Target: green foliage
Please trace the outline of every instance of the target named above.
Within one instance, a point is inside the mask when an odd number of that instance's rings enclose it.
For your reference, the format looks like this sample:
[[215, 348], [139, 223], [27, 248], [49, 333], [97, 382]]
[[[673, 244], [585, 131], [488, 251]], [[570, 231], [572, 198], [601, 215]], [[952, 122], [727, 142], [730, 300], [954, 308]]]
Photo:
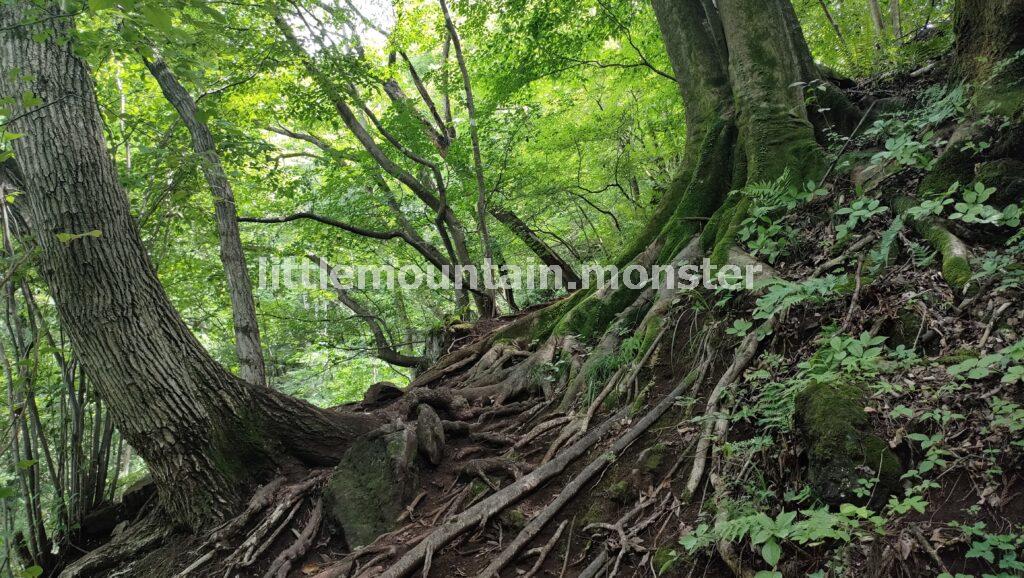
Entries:
[[812, 181], [799, 187], [792, 184], [787, 170], [777, 180], [766, 182], [749, 184], [738, 193], [751, 200], [745, 216], [739, 228], [739, 240], [747, 245], [753, 255], [754, 254], [773, 264], [786, 253], [795, 230], [781, 220], [785, 215], [801, 205], [828, 192], [820, 188]]
[[733, 335], [741, 338], [745, 337], [754, 324], [751, 321], [743, 319], [738, 319], [733, 322], [733, 325], [725, 330], [726, 334]]
[[909, 111], [901, 111], [884, 115], [873, 123], [863, 134], [870, 138], [884, 138], [884, 150], [877, 153], [871, 158], [871, 164], [878, 165], [892, 163], [900, 167], [923, 169], [931, 169], [936, 165], [935, 149], [946, 143], [938, 138], [934, 128], [952, 119], [959, 118], [966, 114], [968, 103], [968, 93], [966, 85], [958, 85], [948, 88], [941, 85], [934, 85], [925, 90], [921, 97], [921, 105]]
[[1000, 210], [985, 203], [997, 189], [988, 187], [978, 181], [973, 188], [965, 189], [962, 194], [962, 201], [954, 204], [955, 211], [950, 215], [951, 219], [977, 224], [1003, 225], [1011, 227], [1018, 227], [1021, 222], [1021, 211], [1017, 204], [1011, 204]]
[[772, 279], [767, 282], [764, 295], [758, 298], [753, 316], [754, 319], [766, 319], [772, 315], [802, 303], [820, 303], [826, 301], [839, 291], [844, 279], [838, 276], [827, 275], [822, 277], [811, 278], [801, 282], [793, 282], [780, 279]]
[[829, 542], [850, 542], [859, 537], [877, 535], [884, 524], [884, 519], [867, 509], [844, 503], [837, 512], [822, 508], [779, 512], [774, 518], [763, 512], [758, 512], [729, 518], [725, 521], [712, 527], [707, 524], [702, 524], [680, 538], [679, 543], [685, 551], [691, 553], [708, 548], [721, 539], [736, 544], [747, 540], [758, 549], [763, 560], [773, 568], [777, 568], [782, 557], [784, 544], [791, 543], [802, 546], [814, 546]]
[[1006, 572], [1005, 576], [1016, 575], [1024, 571], [1024, 561], [1019, 559], [1020, 554], [1024, 548], [1024, 526], [1017, 526], [1014, 532], [1007, 534], [1000, 534], [989, 532], [985, 523], [980, 521], [969, 525], [954, 521], [949, 523], [950, 527], [961, 532], [964, 537], [970, 541], [970, 547], [965, 555], [966, 558], [983, 560]]
[[873, 336], [869, 333], [865, 332], [855, 337], [840, 335], [833, 336], [808, 360], [801, 363], [800, 367], [820, 380], [832, 376], [832, 371], [868, 377], [875, 375], [885, 359], [883, 355], [884, 349], [883, 345], [887, 338], [883, 336]]
[[837, 241], [844, 241], [857, 227], [857, 226], [866, 222], [876, 215], [880, 215], [889, 209], [881, 205], [878, 199], [861, 198], [854, 201], [850, 206], [841, 208], [835, 213], [841, 216], [846, 216], [846, 221], [840, 224], [836, 227], [837, 235]]
[[946, 368], [951, 375], [966, 380], [979, 380], [987, 377], [995, 372], [1003, 374], [1002, 381], [1006, 383], [1014, 383], [1020, 380], [1020, 376], [1024, 365], [1024, 341], [1020, 341], [994, 353], [978, 357], [969, 357], [957, 363]]

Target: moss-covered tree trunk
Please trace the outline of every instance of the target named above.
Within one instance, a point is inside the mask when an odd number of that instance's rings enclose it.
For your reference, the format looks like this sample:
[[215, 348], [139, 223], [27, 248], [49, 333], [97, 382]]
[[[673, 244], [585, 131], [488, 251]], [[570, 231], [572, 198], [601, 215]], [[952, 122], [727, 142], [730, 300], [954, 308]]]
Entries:
[[[820, 176], [824, 167], [823, 156], [807, 113], [802, 85], [820, 79], [788, 0], [721, 0], [717, 4], [700, 0], [653, 0], [653, 7], [685, 106], [685, 132], [687, 137], [682, 168], [661, 201], [652, 219], [616, 263], [620, 268], [631, 263], [649, 266], [668, 263], [702, 230], [714, 263], [724, 263], [740, 223], [745, 219], [748, 202], [740, 190], [749, 183], [773, 181], [786, 175], [793, 184]], [[600, 289], [578, 295], [560, 305], [562, 315], [547, 330], [594, 339], [609, 327], [612, 320], [640, 294], [634, 289]]]
[[1024, 51], [1024, 4], [1024, 0], [959, 0], [955, 6], [953, 15], [956, 38], [955, 55], [955, 74], [964, 80], [974, 83], [977, 88], [975, 103], [979, 110], [1011, 116], [1018, 115], [1024, 105]]

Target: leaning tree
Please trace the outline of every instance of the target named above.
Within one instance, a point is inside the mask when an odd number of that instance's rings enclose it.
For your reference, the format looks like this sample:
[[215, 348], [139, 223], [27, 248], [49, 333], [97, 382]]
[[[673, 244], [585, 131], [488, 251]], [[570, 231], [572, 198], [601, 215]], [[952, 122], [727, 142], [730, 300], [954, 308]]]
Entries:
[[102, 124], [90, 71], [75, 51], [73, 20], [56, 2], [40, 6], [28, 1], [4, 4], [0, 11], [0, 26], [4, 31], [0, 51], [0, 90], [10, 103], [8, 114], [10, 130], [24, 134], [12, 144], [24, 183], [26, 218], [38, 250], [37, 268], [55, 300], [60, 320], [84, 368], [108, 406], [122, 434], [148, 465], [159, 490], [161, 512], [174, 525], [196, 530], [233, 512], [244, 499], [246, 489], [288, 460], [311, 465], [334, 464], [350, 440], [374, 428], [378, 421], [368, 416], [325, 411], [264, 386], [251, 384], [229, 373], [206, 352], [171, 305], [146, 252], [103, 137]]

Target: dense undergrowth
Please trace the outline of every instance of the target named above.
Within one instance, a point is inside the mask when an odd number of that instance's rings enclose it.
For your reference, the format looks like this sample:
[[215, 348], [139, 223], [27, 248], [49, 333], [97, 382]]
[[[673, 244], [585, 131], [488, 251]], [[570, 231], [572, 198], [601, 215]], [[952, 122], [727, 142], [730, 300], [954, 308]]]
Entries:
[[[705, 301], [711, 311], [731, 312], [727, 333], [742, 337], [759, 321], [784, 310], [786, 318], [767, 339], [770, 352], [752, 367], [730, 401], [730, 439], [717, 440], [727, 498], [685, 523], [680, 543], [659, 557], [661, 571], [698, 562], [721, 539], [752, 553], [763, 576], [808, 572], [813, 576], [859, 574], [872, 564], [876, 571], [918, 574], [923, 564], [945, 575], [1012, 576], [1024, 571], [1019, 471], [1024, 443], [1021, 384], [1024, 355], [1021, 312], [1016, 306], [1021, 297], [1020, 173], [996, 173], [1005, 190], [984, 183], [985, 174], [914, 200], [897, 215], [885, 200], [913, 194], [947, 146], [980, 153], [992, 143], [963, 140], [950, 144], [952, 128], [965, 121], [971, 88], [905, 78], [893, 97], [901, 102], [900, 110], [879, 114], [836, 158], [837, 179], [825, 189], [812, 182], [799, 189], [780, 182], [747, 187], [756, 202], [739, 235], [747, 250], [777, 267], [779, 278], [768, 282], [749, 314], [735, 316], [736, 297], [718, 294]], [[935, 249], [910, 229], [909, 220], [941, 215], [956, 225], [979, 225], [972, 258], [951, 276]], [[826, 473], [801, 475], [818, 452], [850, 452], [849, 444], [862, 446], [859, 478], [848, 488], [831, 487]], [[870, 242], [848, 256], [846, 264], [822, 276], [807, 276], [808, 270], [868, 238]], [[841, 429], [850, 419], [870, 423], [868, 438]], [[1007, 119], [991, 114], [973, 122], [997, 126]], [[886, 79], [873, 87], [883, 93], [897, 84]], [[912, 558], [914, 552], [931, 559], [924, 562]]]

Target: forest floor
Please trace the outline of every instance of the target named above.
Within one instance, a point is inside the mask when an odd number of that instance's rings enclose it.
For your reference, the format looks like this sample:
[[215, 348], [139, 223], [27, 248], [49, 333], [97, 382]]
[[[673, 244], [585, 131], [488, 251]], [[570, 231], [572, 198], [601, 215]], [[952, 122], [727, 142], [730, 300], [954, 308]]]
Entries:
[[[870, 211], [846, 244], [836, 242], [834, 214], [860, 195], [914, 193], [924, 171], [908, 166], [874, 167], [868, 176], [859, 168], [879, 150], [878, 138], [861, 138], [845, 151], [823, 193], [789, 212], [781, 225], [790, 231], [785, 255], [773, 264], [777, 277], [796, 283], [823, 276], [823, 269], [855, 281], [852, 287], [793, 302], [762, 341], [761, 352], [715, 408], [707, 401], [749, 327], [739, 322], [751, 317], [764, 295], [686, 297], [668, 311], [666, 330], [620, 394], [608, 396], [589, 426], [609, 425], [603, 437], [558, 473], [423, 555], [431, 576], [479, 576], [522, 536], [502, 573], [507, 576], [727, 576], [773, 570], [784, 575], [916, 576], [1015, 573], [1024, 513], [1024, 481], [1021, 477], [1024, 380], [1004, 379], [1011, 369], [999, 357], [1024, 336], [1023, 291], [1004, 274], [977, 277], [974, 289], [962, 294], [950, 288], [923, 242], [909, 229], [894, 228], [892, 211]], [[200, 575], [378, 576], [473, 506], [485, 504], [557, 456], [551, 451], [572, 416], [538, 386], [494, 406], [474, 407], [468, 428], [446, 430], [442, 461], [435, 466], [416, 458], [417, 481], [391, 531], [354, 550], [331, 522], [320, 523], [323, 505], [317, 490], [325, 486], [329, 472], [292, 472], [288, 484], [314, 480], [252, 544], [234, 540], [228, 550], [256, 552], [251, 563], [211, 556], [205, 565], [192, 563], [211, 549], [209, 540], [197, 538], [155, 551], [140, 565]], [[793, 418], [796, 395], [824, 356], [867, 385], [863, 406], [873, 432], [897, 454], [903, 475], [894, 496], [879, 501], [870, 469], [848, 507], [825, 509], [809, 495], [807, 444]], [[849, 87], [849, 93], [874, 98], [899, 98], [916, 105], [934, 78], [893, 75]], [[728, 434], [711, 440], [710, 463], [692, 496], [685, 489], [708, 423], [726, 421]], [[350, 408], [402, 420], [405, 393], [385, 390]], [[476, 345], [517, 318], [512, 316], [462, 330], [449, 353]], [[612, 458], [612, 446], [664, 400], [672, 405]], [[877, 273], [868, 275], [869, 248], [885, 242], [898, 257]], [[1004, 239], [962, 232], [976, 255], [1000, 253]], [[428, 387], [458, 391], [470, 365], [435, 379]], [[684, 379], [694, 368], [694, 347], [707, 349], [702, 372], [690, 388]], [[577, 483], [588, 466], [605, 460], [591, 480]], [[549, 512], [551, 516], [535, 534], [528, 523]], [[706, 342], [708, 327], [725, 334], [721, 342]], [[956, 123], [947, 122], [934, 131], [947, 139]], [[724, 515], [747, 523], [723, 530]], [[824, 374], [835, 380], [851, 378], [847, 372]]]

